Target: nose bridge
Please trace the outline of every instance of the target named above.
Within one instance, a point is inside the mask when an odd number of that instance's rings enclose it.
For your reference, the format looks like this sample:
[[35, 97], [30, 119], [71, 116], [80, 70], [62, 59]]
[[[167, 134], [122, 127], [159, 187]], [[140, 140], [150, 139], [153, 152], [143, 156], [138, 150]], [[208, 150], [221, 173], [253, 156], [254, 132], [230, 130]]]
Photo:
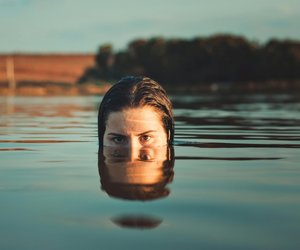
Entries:
[[131, 161], [133, 161], [138, 158], [139, 155], [140, 145], [138, 138], [132, 135], [132, 136], [129, 137], [129, 144], [128, 142], [129, 150], [129, 154], [130, 152], [129, 156]]

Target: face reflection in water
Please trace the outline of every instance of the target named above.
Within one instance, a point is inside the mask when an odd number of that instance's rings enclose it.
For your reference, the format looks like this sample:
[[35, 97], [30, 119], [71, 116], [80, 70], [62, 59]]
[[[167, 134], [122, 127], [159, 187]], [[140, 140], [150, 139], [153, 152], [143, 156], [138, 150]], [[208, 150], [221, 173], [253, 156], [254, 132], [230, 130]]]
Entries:
[[[130, 200], [137, 200], [144, 201], [162, 198], [168, 196], [170, 192], [166, 185], [172, 181], [174, 174], [173, 170], [174, 164], [173, 148], [165, 146], [159, 147], [144, 147], [137, 151], [133, 151], [126, 147], [104, 147], [99, 149], [98, 160], [98, 165], [101, 185], [101, 189], [106, 192], [109, 196], [116, 198]], [[123, 228], [151, 229], [161, 225], [162, 219], [148, 215], [130, 214], [126, 214], [110, 219], [115, 224]]]
[[113, 197], [131, 200], [150, 200], [165, 197], [169, 194], [169, 189], [165, 186], [172, 181], [174, 173], [173, 170], [174, 164], [173, 149], [166, 146], [159, 147], [144, 147], [133, 151], [127, 147], [106, 147], [100, 148], [99, 153], [98, 164], [101, 183], [101, 188], [109, 195]]

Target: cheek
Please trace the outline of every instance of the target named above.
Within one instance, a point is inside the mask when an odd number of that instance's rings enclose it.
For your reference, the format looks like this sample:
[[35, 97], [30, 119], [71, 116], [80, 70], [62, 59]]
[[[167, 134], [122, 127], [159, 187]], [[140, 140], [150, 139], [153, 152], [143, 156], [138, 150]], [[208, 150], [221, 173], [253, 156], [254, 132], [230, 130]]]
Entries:
[[167, 142], [170, 138], [169, 139], [170, 136], [170, 130], [169, 132], [167, 121], [166, 123], [163, 119], [162, 121], [162, 125], [163, 131], [165, 135]]
[[165, 131], [165, 130], [160, 134], [158, 142], [160, 145], [166, 145], [168, 142], [168, 136], [166, 132]]

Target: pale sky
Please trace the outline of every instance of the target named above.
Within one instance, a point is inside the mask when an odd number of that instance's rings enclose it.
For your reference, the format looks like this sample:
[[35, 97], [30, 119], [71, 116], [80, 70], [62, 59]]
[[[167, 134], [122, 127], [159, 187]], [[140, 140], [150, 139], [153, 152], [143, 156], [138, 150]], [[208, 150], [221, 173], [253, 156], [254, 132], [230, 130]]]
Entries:
[[137, 38], [150, 38], [156, 36], [167, 38], [191, 38], [199, 36], [204, 37], [219, 33], [227, 33], [244, 36], [251, 40], [264, 42], [271, 38], [287, 39], [285, 38], [300, 40], [300, 0], [294, 0], [153, 0], [109, 0], [105, 1], [101, 0], [0, 0], [0, 53], [18, 52], [95, 52], [102, 43], [111, 43], [117, 51], [126, 47], [129, 42]]

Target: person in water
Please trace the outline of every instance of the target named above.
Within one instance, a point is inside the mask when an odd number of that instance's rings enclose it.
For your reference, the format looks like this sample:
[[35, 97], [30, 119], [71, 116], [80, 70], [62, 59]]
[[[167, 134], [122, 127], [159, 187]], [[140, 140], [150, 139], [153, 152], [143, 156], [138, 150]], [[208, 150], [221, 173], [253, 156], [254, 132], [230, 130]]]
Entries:
[[165, 186], [173, 180], [174, 154], [172, 146], [174, 137], [174, 121], [172, 111], [172, 104], [165, 91], [158, 83], [151, 79], [146, 77], [130, 77], [123, 78], [110, 89], [104, 96], [99, 109], [98, 118], [98, 131], [99, 145], [98, 166], [101, 184], [102, 189], [106, 191], [108, 195], [119, 198], [134, 200], [150, 200], [164, 197], [168, 195], [169, 191]]
[[158, 83], [151, 79], [146, 77], [136, 77], [131, 76], [122, 78], [119, 82], [112, 86], [110, 90], [104, 96], [99, 108], [98, 119], [98, 132], [99, 146], [117, 146], [128, 147], [136, 149], [147, 146], [157, 146], [172, 145], [174, 137], [174, 121], [172, 111], [172, 104], [165, 91]]

